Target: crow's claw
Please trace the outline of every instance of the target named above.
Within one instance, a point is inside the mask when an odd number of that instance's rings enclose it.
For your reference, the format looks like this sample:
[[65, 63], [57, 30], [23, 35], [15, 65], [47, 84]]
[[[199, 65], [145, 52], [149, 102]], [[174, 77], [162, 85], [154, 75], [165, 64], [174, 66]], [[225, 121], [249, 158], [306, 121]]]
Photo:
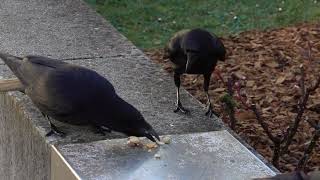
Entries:
[[107, 133], [111, 133], [111, 130], [108, 128], [104, 126], [96, 126], [96, 132], [97, 134], [101, 134], [103, 136], [107, 135], [105, 134]]
[[46, 134], [47, 137], [53, 135], [54, 134], [60, 137], [65, 137], [66, 134], [63, 132], [57, 129], [55, 125], [54, 127], [53, 123], [51, 126], [51, 130]]
[[60, 137], [65, 137], [66, 134], [58, 129], [50, 120], [50, 117], [42, 112], [41, 112], [42, 114], [49, 122], [51, 129], [46, 135], [47, 137], [52, 135], [54, 134]]
[[207, 110], [205, 114], [206, 116], [210, 117], [210, 118], [214, 115], [218, 117], [219, 115], [219, 114], [212, 110], [212, 108], [210, 104], [207, 108]]
[[177, 106], [175, 110], [173, 111], [176, 113], [180, 111], [181, 112], [185, 114], [189, 114], [190, 112], [190, 111], [182, 106], [181, 103], [179, 103], [175, 106]]

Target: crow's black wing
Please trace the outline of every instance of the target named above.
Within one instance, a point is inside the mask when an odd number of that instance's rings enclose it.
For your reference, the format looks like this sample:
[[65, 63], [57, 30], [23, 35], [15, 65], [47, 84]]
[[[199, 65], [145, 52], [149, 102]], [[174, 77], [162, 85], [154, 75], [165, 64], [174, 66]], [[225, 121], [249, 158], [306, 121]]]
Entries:
[[111, 83], [94, 71], [78, 66], [68, 65], [51, 70], [35, 82], [30, 85], [26, 92], [31, 98], [34, 103], [45, 113], [59, 120], [73, 124], [81, 124], [93, 118], [94, 114], [103, 108], [108, 108], [103, 106], [106, 100], [111, 100], [116, 96], [115, 91]]

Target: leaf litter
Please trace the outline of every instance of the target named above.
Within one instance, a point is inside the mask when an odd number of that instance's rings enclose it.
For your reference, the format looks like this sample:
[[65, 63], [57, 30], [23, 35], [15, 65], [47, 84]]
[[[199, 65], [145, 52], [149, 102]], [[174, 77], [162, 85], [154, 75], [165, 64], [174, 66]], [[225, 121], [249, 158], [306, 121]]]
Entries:
[[[216, 68], [220, 73], [224, 82], [213, 72], [210, 84], [209, 91], [214, 110], [220, 114], [223, 121], [228, 125], [229, 121], [227, 114], [223, 112], [223, 107], [219, 99], [228, 90], [224, 83], [232, 73], [241, 79], [245, 79], [246, 83], [244, 84], [247, 96], [259, 106], [262, 112], [262, 116], [271, 129], [273, 133], [279, 133], [288, 128], [294, 117], [297, 111], [297, 104], [302, 92], [299, 92], [299, 65], [304, 64], [306, 75], [306, 79], [305, 83], [307, 87], [311, 86], [320, 70], [320, 24], [311, 24], [304, 23], [295, 26], [263, 31], [249, 31], [238, 34], [239, 35], [221, 38], [227, 50], [227, 58], [225, 62], [219, 62]], [[248, 143], [268, 160], [271, 161], [272, 157], [272, 143], [256, 120], [254, 115], [240, 106], [235, 114], [238, 121], [235, 131]], [[294, 139], [294, 143], [290, 147], [290, 154], [283, 157], [280, 161], [280, 171], [284, 172], [293, 171], [303, 154], [304, 149], [307, 145], [314, 130], [306, 121], [303, 121], [299, 127], [298, 132]], [[199, 77], [192, 75], [183, 75], [182, 80], [182, 84], [189, 92], [203, 103], [206, 103], [206, 97], [202, 89], [203, 77]], [[320, 120], [320, 91], [318, 88], [315, 93], [311, 95], [307, 107], [304, 118]], [[152, 60], [162, 65], [165, 70], [173, 75], [172, 63], [167, 59], [163, 59], [163, 53], [162, 49], [145, 50], [146, 55]], [[306, 171], [320, 169], [320, 143], [318, 142], [307, 165]]]

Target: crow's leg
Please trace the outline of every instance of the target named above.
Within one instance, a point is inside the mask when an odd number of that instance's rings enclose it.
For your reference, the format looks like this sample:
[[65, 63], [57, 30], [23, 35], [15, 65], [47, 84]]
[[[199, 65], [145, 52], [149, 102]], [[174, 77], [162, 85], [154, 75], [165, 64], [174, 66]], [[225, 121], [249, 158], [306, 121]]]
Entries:
[[185, 113], [185, 114], [190, 112], [189, 110], [185, 109], [182, 105], [180, 101], [180, 85], [181, 83], [180, 78], [181, 74], [175, 72], [174, 75], [174, 81], [177, 88], [176, 91], [176, 95], [177, 99], [176, 104], [176, 109], [173, 111], [176, 113], [179, 111], [183, 112], [181, 113]]
[[51, 130], [45, 135], [48, 136], [52, 136], [50, 135], [55, 134], [60, 137], [65, 137], [65, 133], [61, 131], [50, 121], [49, 121], [51, 128]]
[[59, 130], [51, 121], [49, 116], [43, 113], [42, 114], [49, 122], [51, 129], [46, 135], [47, 136], [51, 136], [52, 134], [56, 134], [57, 136], [64, 137], [65, 135], [65, 133]]
[[104, 136], [107, 134], [105, 133], [111, 133], [111, 129], [108, 128], [108, 127], [96, 125], [93, 127], [96, 129], [96, 133], [99, 134], [100, 134]]
[[212, 73], [210, 73], [202, 75], [204, 76], [204, 82], [203, 86], [207, 99], [207, 108], [206, 106], [207, 111], [206, 111], [205, 115], [209, 117], [212, 117], [213, 114], [217, 116], [218, 114], [213, 111], [212, 106], [210, 99], [210, 97], [208, 91], [210, 82], [211, 74]]

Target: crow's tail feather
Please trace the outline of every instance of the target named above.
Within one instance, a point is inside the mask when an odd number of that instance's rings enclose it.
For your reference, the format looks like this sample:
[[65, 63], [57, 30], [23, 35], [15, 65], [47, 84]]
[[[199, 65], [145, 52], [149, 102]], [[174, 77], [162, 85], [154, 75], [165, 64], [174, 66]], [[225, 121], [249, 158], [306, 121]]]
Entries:
[[17, 70], [22, 62], [22, 59], [24, 58], [17, 57], [9, 54], [3, 53], [0, 52], [0, 57], [11, 70], [15, 75], [17, 72]]

